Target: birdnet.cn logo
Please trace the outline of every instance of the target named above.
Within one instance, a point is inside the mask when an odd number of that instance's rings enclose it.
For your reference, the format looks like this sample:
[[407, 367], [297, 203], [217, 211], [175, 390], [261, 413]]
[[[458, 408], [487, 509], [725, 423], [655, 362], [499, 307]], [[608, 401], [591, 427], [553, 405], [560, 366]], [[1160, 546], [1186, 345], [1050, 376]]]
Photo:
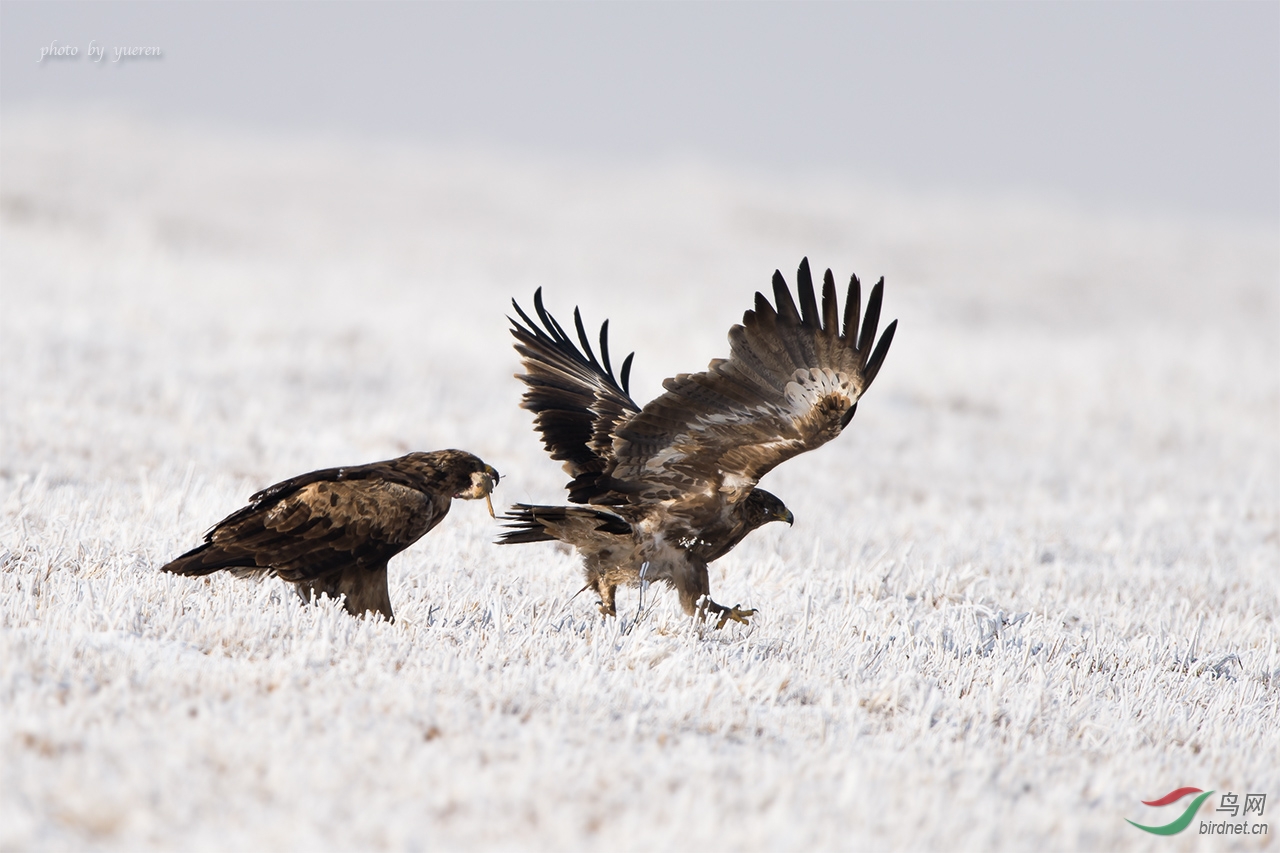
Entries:
[[[1198, 822], [1198, 835], [1268, 835], [1268, 823], [1248, 819], [1250, 815], [1263, 816], [1267, 794], [1261, 793], [1247, 793], [1242, 796], [1231, 791], [1220, 795], [1219, 804], [1208, 820], [1202, 819]], [[1128, 823], [1141, 830], [1156, 835], [1174, 835], [1182, 832], [1190, 826], [1204, 803], [1209, 800], [1215, 792], [1192, 787], [1182, 787], [1171, 791], [1158, 799], [1143, 801], [1143, 805], [1160, 809], [1178, 803], [1191, 795], [1195, 795], [1178, 817], [1168, 823], [1153, 826], [1126, 819]]]

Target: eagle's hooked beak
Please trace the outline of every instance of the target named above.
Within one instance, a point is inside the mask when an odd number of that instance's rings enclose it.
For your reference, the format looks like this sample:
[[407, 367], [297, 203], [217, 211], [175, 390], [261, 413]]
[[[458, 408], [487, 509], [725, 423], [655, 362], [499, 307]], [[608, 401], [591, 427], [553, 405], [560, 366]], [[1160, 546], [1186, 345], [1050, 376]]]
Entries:
[[775, 513], [775, 520], [784, 521], [790, 526], [794, 526], [794, 516], [790, 510], [784, 507]]

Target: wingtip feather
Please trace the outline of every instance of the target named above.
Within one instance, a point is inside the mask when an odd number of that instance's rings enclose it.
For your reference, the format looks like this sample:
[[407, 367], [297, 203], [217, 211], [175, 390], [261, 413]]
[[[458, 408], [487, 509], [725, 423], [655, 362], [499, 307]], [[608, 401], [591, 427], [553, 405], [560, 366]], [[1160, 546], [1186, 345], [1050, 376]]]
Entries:
[[594, 366], [599, 366], [599, 364], [589, 342], [579, 308], [575, 305], [574, 312], [574, 320], [577, 333], [584, 352], [590, 364]]
[[602, 322], [600, 332], [600, 338], [601, 356], [605, 372], [612, 378], [613, 374], [611, 365], [608, 344], [608, 334], [609, 320], [607, 319]]
[[803, 323], [814, 328], [821, 328], [813, 281], [807, 257], [801, 262], [797, 275], [797, 290]]
[[839, 336], [840, 328], [840, 321], [838, 300], [836, 295], [834, 279], [831, 269], [827, 269], [824, 275], [822, 303], [824, 318], [824, 331]]
[[754, 309], [744, 314], [744, 325], [750, 326], [751, 324], [747, 322], [749, 316], [753, 315], [753, 319], [770, 323], [776, 320], [777, 314], [773, 306], [768, 299], [762, 292], [757, 291], [755, 294]]
[[864, 354], [863, 361], [864, 367], [870, 355], [870, 349], [875, 338], [881, 311], [884, 281], [882, 277], [873, 287], [869, 296], [860, 334], [858, 338], [856, 348]]
[[795, 323], [800, 323], [800, 315], [789, 288], [780, 273], [775, 272], [773, 283], [774, 298], [777, 315], [784, 320]]
[[886, 328], [869, 359], [864, 370], [864, 390], [873, 382], [886, 356], [894, 337], [898, 322], [895, 318]]
[[629, 386], [630, 373], [635, 352], [631, 352], [625, 359], [622, 365], [620, 374], [621, 384], [623, 390], [625, 394], [630, 395]]
[[841, 337], [846, 338], [854, 337], [856, 344], [861, 306], [861, 284], [856, 274], [852, 274], [846, 295], [846, 302]]

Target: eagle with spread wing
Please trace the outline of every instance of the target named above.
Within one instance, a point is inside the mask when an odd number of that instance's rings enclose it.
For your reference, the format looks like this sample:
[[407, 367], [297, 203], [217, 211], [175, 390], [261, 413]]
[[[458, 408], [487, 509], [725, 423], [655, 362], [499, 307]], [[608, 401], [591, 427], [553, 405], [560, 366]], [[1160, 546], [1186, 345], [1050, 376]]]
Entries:
[[238, 510], [207, 531], [204, 543], [163, 566], [162, 571], [198, 577], [224, 569], [240, 577], [273, 574], [293, 584], [299, 596], [308, 602], [322, 594], [343, 599], [345, 609], [354, 616], [374, 611], [393, 621], [386, 573], [389, 559], [417, 541], [445, 517], [454, 498], [486, 500], [493, 515], [490, 493], [500, 478], [497, 471], [472, 454], [458, 449], [413, 453], [394, 459], [365, 465], [318, 470], [283, 481], [252, 495], [249, 505]]
[[512, 319], [512, 333], [526, 373], [516, 375], [527, 385], [521, 405], [535, 413], [535, 425], [553, 459], [564, 462], [571, 506], [515, 505], [503, 518], [507, 529], [498, 541], [503, 544], [558, 540], [575, 547], [584, 559], [587, 585], [598, 593], [603, 614], [616, 614], [616, 587], [662, 581], [674, 587], [686, 613], [719, 616], [718, 628], [730, 620], [746, 623], [756, 611], [720, 605], [710, 598], [707, 565], [732, 550], [749, 532], [773, 520], [794, 521], [779, 498], [756, 486], [759, 479], [783, 461], [829, 442], [847, 426], [882, 365], [896, 331], [896, 319], [876, 342], [884, 279], [872, 288], [860, 323], [861, 284], [851, 276], [842, 316], [831, 270], [824, 275], [820, 305], [806, 257], [797, 271], [798, 306], [780, 271], [773, 274], [773, 303], [757, 292], [754, 307], [729, 332], [730, 358], [713, 360], [706, 371], [665, 380], [666, 392], [641, 409], [629, 395], [629, 375], [634, 352], [626, 357], [616, 378], [608, 351], [608, 320], [601, 326], [597, 359], [578, 310], [573, 311], [578, 345], [544, 307], [540, 288], [533, 299], [538, 323], [513, 301], [522, 322]]

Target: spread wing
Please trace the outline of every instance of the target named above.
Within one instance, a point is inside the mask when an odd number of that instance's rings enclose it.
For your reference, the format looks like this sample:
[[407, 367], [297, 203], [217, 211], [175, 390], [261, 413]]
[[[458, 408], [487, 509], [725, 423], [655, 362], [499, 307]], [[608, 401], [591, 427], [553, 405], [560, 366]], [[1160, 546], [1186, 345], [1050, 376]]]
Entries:
[[540, 287], [533, 298], [540, 324], [533, 321], [516, 302], [512, 303], [524, 323], [511, 319], [516, 351], [521, 355], [525, 373], [516, 376], [526, 384], [521, 406], [535, 413], [535, 425], [553, 459], [564, 461], [564, 470], [574, 478], [568, 485], [571, 502], [588, 503], [598, 494], [597, 479], [613, 460], [614, 427], [641, 410], [629, 395], [629, 376], [633, 353], [627, 356], [621, 367], [620, 380], [613, 375], [608, 348], [608, 320], [600, 326], [600, 360], [593, 351], [578, 309], [573, 313], [580, 349], [544, 307]]
[[731, 358], [713, 360], [706, 372], [680, 375], [663, 383], [667, 391], [616, 429], [615, 462], [600, 487], [635, 504], [671, 500], [735, 502], [747, 494], [760, 477], [785, 460], [826, 443], [840, 433], [852, 418], [858, 401], [872, 383], [889, 349], [897, 324], [893, 321], [873, 348], [881, 309], [883, 279], [872, 288], [859, 332], [860, 284], [856, 276], [850, 279], [842, 325], [835, 285], [830, 269], [825, 273], [820, 310], [806, 258], [798, 270], [799, 309], [779, 271], [773, 275], [774, 304], [757, 292], [755, 305], [729, 333]]

